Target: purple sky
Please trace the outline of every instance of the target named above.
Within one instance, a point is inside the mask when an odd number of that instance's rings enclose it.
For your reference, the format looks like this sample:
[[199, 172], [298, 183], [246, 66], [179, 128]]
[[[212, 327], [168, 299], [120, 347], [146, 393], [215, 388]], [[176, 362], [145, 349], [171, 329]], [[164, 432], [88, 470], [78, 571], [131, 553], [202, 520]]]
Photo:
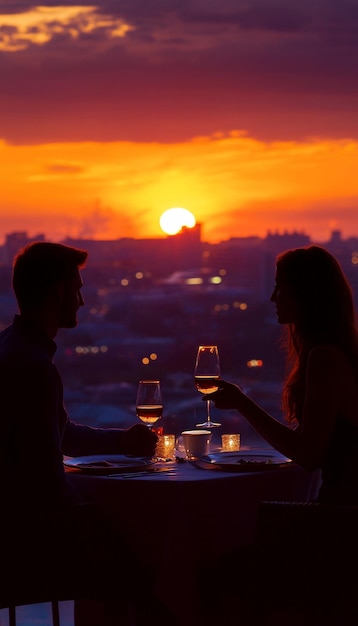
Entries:
[[268, 230], [303, 229], [323, 241], [333, 229], [341, 229], [344, 236], [358, 232], [358, 0], [102, 0], [97, 5], [86, 2], [42, 2], [38, 6], [27, 0], [0, 2], [0, 152], [2, 159], [0, 194], [0, 237], [14, 230], [45, 233], [52, 238], [83, 233], [87, 224], [97, 237], [160, 236], [159, 217], [169, 207], [183, 207], [193, 212], [209, 242], [233, 236], [264, 235]]
[[[53, 8], [52, 18], [40, 13], [29, 21], [29, 13], [34, 3], [25, 1], [0, 2], [0, 71], [2, 88], [0, 98], [0, 138], [18, 144], [54, 141], [115, 140], [172, 142], [186, 140], [192, 137], [237, 129], [263, 140], [302, 139], [313, 136], [337, 138], [358, 138], [358, 70], [358, 0], [155, 0], [102, 0], [97, 6], [82, 2], [58, 4], [66, 9], [79, 8], [70, 16], [61, 16], [54, 1], [41, 3], [42, 7]], [[127, 25], [124, 36], [113, 36], [123, 24]]]

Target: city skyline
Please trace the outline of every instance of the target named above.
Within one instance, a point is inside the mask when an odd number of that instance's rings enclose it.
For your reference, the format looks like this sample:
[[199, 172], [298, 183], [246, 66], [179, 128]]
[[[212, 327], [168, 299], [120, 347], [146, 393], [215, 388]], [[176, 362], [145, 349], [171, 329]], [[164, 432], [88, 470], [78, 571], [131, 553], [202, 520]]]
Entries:
[[[172, 254], [175, 249], [197, 249], [207, 246], [220, 247], [221, 243], [225, 246], [229, 243], [241, 245], [254, 245], [267, 242], [268, 244], [275, 245], [281, 241], [291, 242], [293, 246], [340, 244], [341, 243], [354, 243], [358, 238], [358, 234], [345, 237], [340, 229], [332, 228], [325, 240], [318, 240], [313, 237], [304, 229], [290, 229], [284, 228], [280, 230], [268, 229], [266, 233], [262, 236], [255, 234], [248, 236], [237, 236], [233, 232], [225, 239], [214, 243], [206, 241], [202, 236], [203, 228], [202, 224], [197, 223], [191, 227], [183, 226], [178, 232], [170, 234], [163, 232], [161, 237], [130, 237], [106, 238], [102, 239], [97, 237], [72, 237], [68, 235], [56, 241], [70, 245], [77, 245], [76, 242], [86, 244], [95, 244], [100, 247], [102, 243], [112, 245], [121, 243], [127, 250], [132, 241], [140, 245], [149, 243], [150, 249], [154, 250], [153, 245], [160, 243], [160, 248]], [[0, 248], [12, 248], [21, 247], [32, 241], [52, 241], [46, 232], [39, 232], [34, 235], [25, 230], [15, 230], [4, 234], [4, 241], [0, 243]], [[170, 246], [172, 240], [174, 247]]]
[[7, 231], [26, 230], [32, 235], [45, 231], [52, 240], [70, 237], [164, 237], [158, 219], [170, 207], [188, 208], [204, 226], [203, 239], [215, 243], [231, 236], [264, 236], [268, 230], [303, 229], [316, 240], [327, 240], [332, 229], [341, 229], [344, 238], [358, 234], [358, 180], [358, 108], [356, 60], [358, 43], [358, 3], [329, 0], [298, 3], [294, 0], [224, 0], [220, 3], [196, 1], [125, 0], [121, 3], [105, 0], [97, 6], [81, 1], [64, 6], [52, 0], [37, 6], [27, 0], [0, 3], [0, 52], [2, 84], [6, 86], [0, 98], [0, 146], [2, 157], [0, 204], [0, 242]]

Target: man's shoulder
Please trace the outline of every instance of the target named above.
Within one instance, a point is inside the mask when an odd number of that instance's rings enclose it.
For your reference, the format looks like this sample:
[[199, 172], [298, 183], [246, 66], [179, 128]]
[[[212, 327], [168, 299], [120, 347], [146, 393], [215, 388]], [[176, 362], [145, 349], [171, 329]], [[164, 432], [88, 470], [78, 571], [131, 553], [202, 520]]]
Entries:
[[8, 325], [0, 331], [0, 346], [8, 341], [8, 340], [11, 335], [13, 326], [12, 325]]
[[19, 372], [25, 370], [29, 371], [30, 374], [36, 371], [42, 370], [43, 372], [50, 371], [55, 368], [50, 355], [39, 346], [30, 341], [22, 339], [10, 326], [0, 333], [0, 367], [3, 375], [7, 370], [11, 373], [14, 369]]

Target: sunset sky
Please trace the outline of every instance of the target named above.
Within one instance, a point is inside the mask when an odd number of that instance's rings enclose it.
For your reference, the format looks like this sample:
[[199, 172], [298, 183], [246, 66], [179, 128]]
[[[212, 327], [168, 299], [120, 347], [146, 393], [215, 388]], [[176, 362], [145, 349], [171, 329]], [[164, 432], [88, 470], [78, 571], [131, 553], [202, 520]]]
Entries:
[[66, 236], [111, 239], [122, 237], [165, 237], [158, 220], [166, 209], [179, 206], [190, 210], [201, 224], [204, 241], [217, 242], [233, 236], [266, 235], [268, 231], [301, 230], [317, 241], [329, 240], [331, 229], [341, 229], [343, 237], [358, 236], [358, 0], [103, 0], [97, 4], [44, 2], [37, 6], [25, 0], [0, 1], [0, 244], [6, 233], [25, 229], [31, 237], [43, 232], [48, 239], [60, 240]]

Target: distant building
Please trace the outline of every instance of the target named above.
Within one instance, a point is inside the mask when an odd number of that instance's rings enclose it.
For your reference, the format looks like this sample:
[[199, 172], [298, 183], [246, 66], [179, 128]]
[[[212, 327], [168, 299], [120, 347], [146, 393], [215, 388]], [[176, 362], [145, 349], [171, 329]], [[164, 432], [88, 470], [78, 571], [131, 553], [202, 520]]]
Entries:
[[34, 241], [44, 241], [45, 239], [44, 234], [39, 234], [31, 238], [28, 236], [26, 231], [18, 231], [6, 235], [5, 240], [4, 246], [2, 248], [2, 261], [4, 265], [11, 265], [14, 257], [21, 248]]
[[187, 269], [201, 265], [202, 258], [201, 225], [197, 225], [190, 229], [184, 227], [178, 234], [161, 238], [136, 239], [132, 238], [122, 238], [115, 240], [99, 241], [95, 240], [73, 239], [68, 238], [63, 243], [88, 250], [91, 260], [91, 264], [102, 265], [112, 264], [119, 269], [124, 268], [129, 271], [133, 270], [152, 271], [158, 276], [164, 276], [179, 269]]

